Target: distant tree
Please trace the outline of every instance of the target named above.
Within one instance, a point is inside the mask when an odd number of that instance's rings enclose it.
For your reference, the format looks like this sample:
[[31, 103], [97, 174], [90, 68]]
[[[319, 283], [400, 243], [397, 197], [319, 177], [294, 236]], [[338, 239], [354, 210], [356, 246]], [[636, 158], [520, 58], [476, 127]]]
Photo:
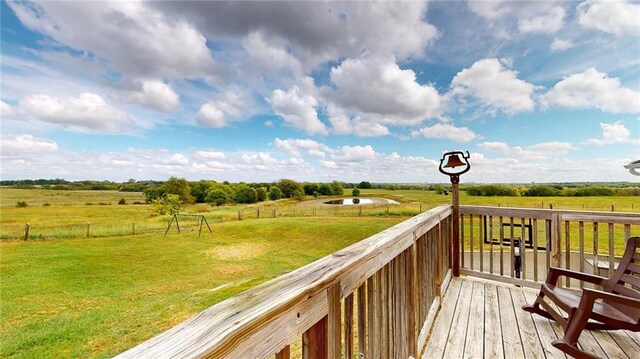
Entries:
[[214, 184], [207, 190], [205, 198], [206, 202], [213, 206], [220, 206], [232, 200], [233, 194], [231, 189], [229, 186], [220, 184]]
[[277, 200], [283, 198], [283, 194], [279, 187], [275, 186], [272, 186], [269, 190], [268, 194], [268, 198], [271, 200]]
[[153, 204], [155, 212], [161, 215], [169, 214], [172, 215], [179, 212], [180, 207], [181, 203], [179, 196], [174, 194], [164, 194], [163, 196], [154, 200]]
[[305, 195], [303, 190], [302, 189], [298, 189], [294, 191], [292, 197], [293, 198], [299, 201], [303, 201], [304, 199], [304, 195]]
[[319, 194], [324, 195], [332, 195], [334, 194], [332, 186], [328, 184], [324, 183], [322, 185], [321, 183], [318, 189]]
[[524, 191], [524, 196], [536, 197], [551, 196], [558, 196], [561, 194], [561, 190], [551, 186], [534, 186]]
[[312, 192], [314, 193], [312, 194], [314, 198], [318, 198], [319, 197], [319, 193], [318, 191], [314, 191], [316, 192]]
[[344, 186], [339, 182], [335, 181], [331, 183], [332, 190], [334, 195], [343, 195], [344, 193]]
[[252, 188], [245, 184], [240, 184], [235, 187], [234, 199], [236, 203], [257, 203], [258, 199], [257, 191], [253, 188]]
[[313, 195], [313, 193], [318, 191], [318, 185], [314, 183], [308, 183], [303, 185], [304, 193], [307, 195]]
[[118, 202], [118, 205], [126, 205], [127, 203], [125, 198], [121, 198]]
[[185, 203], [193, 203], [194, 199], [190, 192], [191, 192], [190, 184], [183, 178], [170, 177], [168, 181], [163, 184], [162, 186], [167, 194], [173, 194], [178, 196], [180, 202]]
[[147, 203], [151, 203], [155, 200], [161, 197], [165, 194], [165, 191], [163, 187], [149, 187], [143, 191]]
[[371, 189], [372, 187], [371, 183], [367, 181], [361, 181], [357, 186], [358, 188], [363, 189]]
[[205, 180], [201, 180], [190, 185], [191, 189], [190, 194], [194, 199], [196, 203], [206, 203], [206, 193], [209, 188], [216, 183], [215, 181]]
[[354, 188], [352, 191], [352, 196], [356, 197], [360, 195], [360, 190], [358, 188]]
[[281, 191], [284, 199], [285, 198], [289, 198], [293, 197], [295, 190], [299, 190], [304, 192], [302, 185], [295, 181], [290, 179], [282, 179], [277, 182], [277, 186]]
[[260, 202], [262, 202], [266, 200], [267, 198], [267, 188], [265, 187], [258, 187], [260, 188], [256, 188], [257, 197], [257, 201]]

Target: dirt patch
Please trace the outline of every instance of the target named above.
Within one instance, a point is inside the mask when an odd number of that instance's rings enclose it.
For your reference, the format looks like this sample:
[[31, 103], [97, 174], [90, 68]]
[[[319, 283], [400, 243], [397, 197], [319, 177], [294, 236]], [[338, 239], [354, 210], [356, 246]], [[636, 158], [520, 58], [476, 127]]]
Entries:
[[221, 246], [210, 249], [205, 252], [205, 255], [219, 259], [225, 260], [240, 259], [245, 259], [254, 258], [264, 254], [267, 248], [264, 244], [248, 243], [241, 243], [243, 244]]

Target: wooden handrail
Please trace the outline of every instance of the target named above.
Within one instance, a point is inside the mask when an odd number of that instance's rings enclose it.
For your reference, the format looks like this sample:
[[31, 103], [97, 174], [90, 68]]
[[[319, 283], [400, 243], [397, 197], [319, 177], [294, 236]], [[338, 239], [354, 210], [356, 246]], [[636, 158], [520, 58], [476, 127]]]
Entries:
[[[321, 327], [340, 325], [340, 300], [352, 294], [374, 275], [385, 278], [379, 271], [387, 267], [401, 255], [408, 271], [415, 270], [416, 241], [434, 229], [442, 239], [440, 225], [444, 219], [451, 216], [451, 205], [441, 205], [310, 264], [221, 302], [151, 339], [117, 356], [116, 358], [154, 358], [175, 357], [184, 358], [265, 357], [280, 352], [306, 332], [313, 334]], [[338, 352], [340, 341], [335, 327], [328, 329], [329, 337], [327, 350], [331, 356]], [[423, 323], [409, 323], [416, 329], [413, 346], [420, 333], [422, 338], [428, 330], [423, 327]], [[432, 249], [440, 254], [448, 250], [439, 243]], [[442, 278], [432, 278], [438, 293]], [[440, 268], [434, 268], [440, 277], [446, 276]], [[415, 256], [405, 258], [407, 249]], [[408, 298], [409, 306], [418, 304]], [[320, 340], [307, 335], [308, 340]], [[438, 263], [449, 268], [449, 263]], [[406, 280], [418, 283], [412, 277]], [[409, 295], [418, 296], [410, 290]], [[444, 227], [443, 232], [451, 230]]]

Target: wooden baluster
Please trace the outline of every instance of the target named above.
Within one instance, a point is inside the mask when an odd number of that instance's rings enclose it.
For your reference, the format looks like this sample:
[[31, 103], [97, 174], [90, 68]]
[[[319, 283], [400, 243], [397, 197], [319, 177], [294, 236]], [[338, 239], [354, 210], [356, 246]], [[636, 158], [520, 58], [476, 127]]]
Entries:
[[465, 234], [464, 227], [465, 229], [464, 220], [464, 216], [462, 213], [460, 216], [460, 249], [460, 253], [458, 254], [453, 253], [453, 255], [460, 255], [461, 267], [465, 269], [465, 257], [464, 252]]
[[484, 221], [486, 221], [486, 217], [482, 215], [478, 217], [479, 239], [479, 260], [480, 272], [484, 272], [484, 256], [483, 249], [484, 245], [483, 236], [484, 233], [483, 228], [484, 230], [483, 225]]
[[347, 296], [344, 301], [344, 358], [353, 358], [354, 347], [353, 338], [354, 338], [353, 331], [354, 297], [353, 293]]
[[405, 265], [406, 274], [407, 302], [406, 306], [407, 316], [407, 337], [408, 355], [417, 358], [419, 354], [417, 346], [417, 337], [419, 333], [418, 324], [418, 292], [417, 288], [418, 284], [417, 279], [417, 243], [414, 241], [413, 245], [407, 250], [406, 267]]
[[534, 281], [538, 283], [538, 270], [539, 272], [538, 263], [538, 245], [537, 234], [538, 228], [537, 223], [537, 219], [533, 219], [532, 224], [531, 233], [532, 231], [533, 251], [533, 259], [534, 277]]
[[493, 242], [493, 216], [489, 216], [489, 225], [488, 229], [489, 231], [488, 235], [489, 247], [489, 251], [490, 255], [489, 260], [490, 273], [493, 274], [494, 272], [494, 263]]
[[608, 274], [609, 278], [611, 278], [613, 274], [614, 270], [614, 226], [613, 222], [608, 224], [609, 256], [609, 269]]
[[474, 215], [470, 215], [469, 245], [470, 245], [470, 270], [474, 269], [474, 220]]
[[290, 359], [290, 347], [291, 346], [287, 345], [280, 351], [275, 355], [275, 359]]
[[521, 218], [521, 232], [520, 247], [521, 269], [521, 279], [526, 279], [527, 268], [526, 253], [526, 242], [527, 238], [525, 236], [526, 231], [525, 222], [525, 218]]
[[375, 286], [374, 285], [374, 276], [371, 276], [367, 281], [367, 343], [365, 355], [365, 358], [374, 358], [375, 348], [375, 338], [374, 334], [375, 326], [375, 305], [376, 303], [374, 299]]
[[[569, 221], [565, 221], [565, 265], [566, 269], [570, 269], [570, 254], [571, 256], [570, 247], [570, 223]], [[571, 282], [569, 277], [567, 275], [565, 283], [567, 287], [571, 287]]]
[[[579, 258], [580, 263], [579, 266], [580, 272], [584, 272], [585, 271], [584, 266], [585, 259], [584, 250], [584, 223], [583, 221], [579, 221], [578, 228], [579, 226], [579, 252], [580, 260]], [[584, 283], [581, 279], [580, 284], [580, 288], [583, 288], [584, 284]]]
[[328, 324], [328, 347], [327, 352], [330, 358], [340, 358], [341, 354], [341, 343], [342, 325], [341, 314], [342, 316], [340, 295], [341, 289], [339, 283], [328, 288], [327, 298], [328, 302], [328, 314], [327, 318]]
[[500, 275], [504, 275], [504, 250], [503, 246], [504, 242], [504, 234], [503, 217], [499, 215], [499, 221], [500, 225], [499, 228], [499, 233], [500, 239], [499, 237], [500, 245], [499, 249], [500, 251]]
[[383, 336], [382, 327], [383, 318], [382, 314], [383, 310], [383, 306], [387, 306], [383, 299], [382, 292], [383, 281], [382, 274], [383, 269], [379, 269], [374, 275], [376, 288], [374, 296], [376, 301], [375, 319], [374, 323], [375, 343], [376, 344], [375, 349], [374, 358], [378, 358], [382, 359], [384, 357], [383, 352], [383, 345], [382, 340]]
[[625, 244], [626, 246], [626, 242], [630, 237], [630, 226], [629, 224], [625, 224], [624, 227]]
[[358, 350], [360, 358], [369, 358], [365, 355], [366, 351], [366, 336], [367, 338], [366, 329], [366, 320], [367, 316], [366, 309], [366, 290], [364, 282], [357, 290], [358, 309]]
[[327, 315], [320, 320], [320, 321], [315, 324], [304, 333], [302, 339], [302, 359], [323, 359], [328, 358], [327, 347]]
[[515, 277], [515, 250], [514, 235], [515, 237], [514, 230], [514, 217], [510, 217], [510, 271], [510, 277], [513, 278]]
[[593, 222], [593, 274], [598, 275], [599, 275], [598, 271], [599, 267], [598, 244], [598, 222]]

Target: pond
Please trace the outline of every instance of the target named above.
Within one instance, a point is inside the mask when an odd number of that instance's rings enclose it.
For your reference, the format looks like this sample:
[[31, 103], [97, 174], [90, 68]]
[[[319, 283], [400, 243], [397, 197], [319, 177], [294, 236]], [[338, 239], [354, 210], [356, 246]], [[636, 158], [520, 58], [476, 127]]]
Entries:
[[342, 199], [334, 200], [324, 202], [325, 204], [336, 205], [365, 205], [372, 204], [375, 202], [371, 199], [365, 198], [346, 198]]

